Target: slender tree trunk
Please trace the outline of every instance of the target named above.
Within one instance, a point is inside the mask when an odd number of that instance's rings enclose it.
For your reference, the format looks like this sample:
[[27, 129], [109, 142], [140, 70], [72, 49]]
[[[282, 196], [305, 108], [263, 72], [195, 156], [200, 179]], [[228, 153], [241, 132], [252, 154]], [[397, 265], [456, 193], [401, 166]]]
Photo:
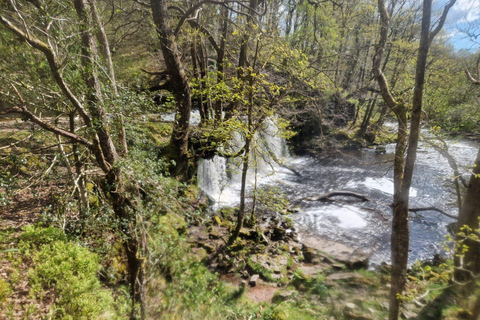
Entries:
[[375, 77], [379, 85], [385, 103], [396, 115], [399, 127], [398, 132], [394, 166], [394, 190], [391, 246], [392, 256], [392, 268], [389, 315], [389, 320], [398, 320], [400, 305], [399, 297], [403, 292], [406, 281], [406, 272], [408, 260], [409, 238], [408, 213], [409, 205], [409, 192], [411, 185], [416, 157], [419, 135], [426, 64], [429, 47], [433, 39], [443, 26], [448, 12], [455, 2], [455, 0], [448, 2], [436, 27], [430, 33], [430, 25], [432, 5], [432, 0], [424, 0], [420, 42], [416, 64], [415, 85], [412, 102], [410, 134], [407, 133], [407, 109], [403, 103], [395, 101], [381, 68], [381, 64], [387, 41], [390, 24], [390, 19], [384, 0], [378, 0], [381, 28], [379, 45], [374, 58], [373, 66]]
[[237, 214], [237, 219], [236, 226], [233, 232], [228, 241], [227, 246], [229, 246], [233, 244], [237, 238], [243, 226], [244, 221], [245, 217], [245, 211], [246, 189], [246, 182], [249, 165], [250, 151], [251, 138], [247, 137], [245, 142], [244, 151], [245, 153], [242, 160], [242, 171], [241, 184], [240, 199], [240, 203], [239, 210]]
[[[217, 83], [223, 82], [225, 78], [225, 67], [224, 63], [226, 46], [226, 41], [228, 33], [228, 21], [229, 11], [227, 7], [222, 8], [223, 26], [221, 32], [220, 46], [217, 52]], [[223, 110], [223, 103], [222, 99], [218, 99], [215, 104], [215, 122], [221, 122], [223, 115], [222, 116]]]

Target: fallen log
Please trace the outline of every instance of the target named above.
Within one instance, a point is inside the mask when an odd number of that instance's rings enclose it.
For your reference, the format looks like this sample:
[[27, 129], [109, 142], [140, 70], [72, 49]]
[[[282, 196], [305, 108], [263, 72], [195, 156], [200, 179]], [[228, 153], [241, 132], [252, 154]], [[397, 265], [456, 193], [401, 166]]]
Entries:
[[440, 213], [444, 215], [453, 219], [458, 219], [458, 217], [450, 214], [441, 209], [434, 207], [421, 207], [419, 208], [409, 208], [409, 211], [417, 213], [417, 212], [424, 211], [435, 211]]
[[304, 198], [304, 200], [311, 201], [326, 201], [331, 200], [330, 197], [339, 196], [345, 196], [354, 197], [359, 199], [363, 201], [370, 201], [367, 197], [361, 194], [353, 192], [347, 191], [332, 191], [318, 196], [306, 198]]

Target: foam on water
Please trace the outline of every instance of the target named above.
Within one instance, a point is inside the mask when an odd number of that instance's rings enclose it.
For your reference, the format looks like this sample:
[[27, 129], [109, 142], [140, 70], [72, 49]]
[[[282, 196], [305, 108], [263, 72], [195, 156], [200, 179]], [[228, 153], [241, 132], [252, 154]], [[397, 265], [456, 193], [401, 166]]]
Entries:
[[319, 227], [323, 224], [323, 228], [336, 227], [345, 229], [362, 228], [367, 227], [367, 222], [364, 217], [366, 213], [360, 209], [350, 205], [346, 205], [342, 206], [338, 205], [326, 205], [321, 207], [311, 208], [299, 213], [304, 216]]
[[[392, 180], [386, 177], [376, 178], [371, 177], [367, 177], [364, 182], [359, 183], [370, 189], [375, 189], [388, 194], [393, 195], [394, 193], [394, 184]], [[410, 197], [416, 197], [417, 195], [417, 190], [414, 188], [410, 188]]]

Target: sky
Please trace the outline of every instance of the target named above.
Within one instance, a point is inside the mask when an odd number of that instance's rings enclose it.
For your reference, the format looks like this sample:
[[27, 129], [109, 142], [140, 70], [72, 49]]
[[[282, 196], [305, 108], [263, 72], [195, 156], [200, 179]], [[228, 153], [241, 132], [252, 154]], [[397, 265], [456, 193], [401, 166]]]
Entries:
[[[458, 50], [462, 50], [477, 51], [480, 47], [480, 0], [457, 0], [455, 4], [450, 11], [445, 26], [446, 34], [453, 46]], [[470, 30], [473, 34], [479, 35], [476, 39], [473, 39], [466, 34], [466, 30]], [[439, 4], [447, 2], [444, 0], [440, 0]]]

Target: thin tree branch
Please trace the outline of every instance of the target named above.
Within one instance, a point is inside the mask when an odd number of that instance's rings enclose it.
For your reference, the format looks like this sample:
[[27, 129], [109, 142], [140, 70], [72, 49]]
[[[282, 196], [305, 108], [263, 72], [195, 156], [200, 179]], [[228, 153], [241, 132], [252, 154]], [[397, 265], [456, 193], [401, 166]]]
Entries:
[[451, 7], [455, 4], [456, 0], [451, 0], [444, 8], [442, 15], [440, 18], [438, 23], [434, 30], [431, 31], [428, 37], [428, 45], [430, 46], [434, 38], [439, 32], [442, 29], [446, 19], [448, 13]]
[[84, 121], [87, 126], [91, 126], [91, 118], [82, 104], [79, 100], [73, 93], [68, 86], [64, 80], [62, 75], [60, 69], [55, 52], [46, 44], [38, 39], [33, 37], [29, 34], [24, 32], [15, 26], [11, 21], [4, 17], [5, 16], [0, 15], [0, 22], [11, 31], [34, 48], [42, 52], [45, 56], [49, 65], [54, 78], [56, 82], [72, 104], [78, 111], [82, 117]]
[[46, 130], [65, 137], [71, 140], [81, 144], [89, 147], [93, 147], [93, 143], [91, 141], [84, 139], [84, 138], [73, 133], [57, 127], [50, 124], [44, 121], [26, 108], [25, 102], [16, 87], [12, 83], [11, 87], [12, 86], [18, 97], [21, 103], [21, 106], [16, 106], [2, 113], [19, 113], [23, 115], [31, 121]]

